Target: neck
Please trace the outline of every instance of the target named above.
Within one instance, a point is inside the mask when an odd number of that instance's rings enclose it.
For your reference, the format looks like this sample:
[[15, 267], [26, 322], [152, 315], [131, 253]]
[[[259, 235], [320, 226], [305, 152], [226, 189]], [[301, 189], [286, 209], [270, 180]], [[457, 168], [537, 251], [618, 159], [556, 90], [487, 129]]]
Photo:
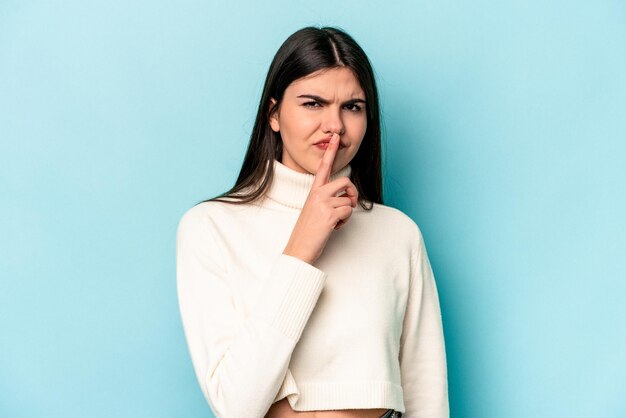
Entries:
[[[275, 159], [273, 161], [274, 176], [271, 184], [266, 192], [266, 196], [271, 199], [286, 206], [298, 209], [302, 209], [314, 182], [315, 175], [310, 173], [302, 173], [292, 169]], [[350, 177], [352, 167], [348, 164], [330, 175], [329, 181], [333, 181], [337, 178], [346, 176]]]

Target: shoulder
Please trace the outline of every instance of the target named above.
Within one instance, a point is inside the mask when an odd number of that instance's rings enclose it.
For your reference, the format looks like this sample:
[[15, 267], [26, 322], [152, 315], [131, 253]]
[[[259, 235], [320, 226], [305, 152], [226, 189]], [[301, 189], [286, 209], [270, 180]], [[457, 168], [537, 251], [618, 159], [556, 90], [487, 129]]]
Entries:
[[179, 221], [179, 226], [185, 224], [193, 224], [202, 223], [206, 218], [211, 216], [218, 208], [217, 207], [216, 202], [201, 202], [187, 209], [182, 215]]
[[424, 246], [422, 233], [420, 228], [416, 222], [409, 216], [399, 209], [379, 203], [374, 203], [371, 211], [361, 211], [368, 213], [369, 220], [379, 225], [381, 229], [394, 236], [394, 239], [401, 239], [408, 244], [413, 251]]
[[215, 201], [204, 201], [193, 206], [184, 211], [178, 222], [177, 230], [179, 236], [186, 234], [195, 234], [210, 229], [212, 225], [222, 217], [225, 210], [224, 203]]
[[239, 224], [243, 220], [248, 219], [256, 213], [254, 210], [255, 206], [251, 204], [238, 204], [211, 200], [213, 201], [203, 201], [187, 209], [180, 218], [178, 224], [178, 235], [186, 233], [193, 235], [201, 232], [215, 234], [219, 231], [226, 233], [230, 233], [235, 224]]
[[187, 209], [181, 217], [180, 222], [198, 222], [204, 220], [204, 221], [212, 219], [220, 219], [221, 217], [228, 216], [235, 213], [247, 211], [253, 205], [247, 204], [239, 204], [229, 203], [222, 201], [203, 201]]
[[421, 230], [415, 221], [401, 210], [393, 207], [377, 203], [373, 203], [374, 206], [371, 212], [378, 220], [387, 224], [391, 224], [408, 232], [413, 235], [417, 235], [421, 237]]

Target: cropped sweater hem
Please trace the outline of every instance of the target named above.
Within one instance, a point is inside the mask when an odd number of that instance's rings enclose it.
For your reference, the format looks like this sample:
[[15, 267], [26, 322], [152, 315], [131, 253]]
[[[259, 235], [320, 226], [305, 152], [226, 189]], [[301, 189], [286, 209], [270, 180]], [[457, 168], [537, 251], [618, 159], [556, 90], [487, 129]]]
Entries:
[[292, 408], [297, 411], [322, 410], [353, 409], [358, 404], [360, 409], [379, 408], [393, 409], [400, 412], [405, 412], [401, 385], [385, 381], [347, 381], [343, 382], [301, 382], [296, 386], [288, 384], [282, 388], [278, 395], [279, 398], [287, 397], [291, 404], [293, 402]]

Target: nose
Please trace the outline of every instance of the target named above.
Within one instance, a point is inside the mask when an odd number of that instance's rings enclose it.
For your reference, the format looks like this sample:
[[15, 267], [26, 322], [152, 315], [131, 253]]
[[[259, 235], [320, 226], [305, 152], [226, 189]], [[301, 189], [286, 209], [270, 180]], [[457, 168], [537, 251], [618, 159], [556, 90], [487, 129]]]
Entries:
[[333, 108], [332, 106], [329, 106], [324, 113], [322, 123], [322, 131], [329, 133], [337, 133], [341, 136], [344, 132], [345, 127], [342, 118], [341, 111]]

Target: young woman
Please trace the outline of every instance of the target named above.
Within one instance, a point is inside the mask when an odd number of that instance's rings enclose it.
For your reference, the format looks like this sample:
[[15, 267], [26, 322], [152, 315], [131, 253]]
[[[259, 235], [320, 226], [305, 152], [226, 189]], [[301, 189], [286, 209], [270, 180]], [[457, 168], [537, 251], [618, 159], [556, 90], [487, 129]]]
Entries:
[[351, 36], [338, 29], [306, 27], [292, 34], [280, 47], [269, 68], [251, 138], [236, 184], [226, 193], [193, 206], [180, 219], [177, 235], [177, 286], [181, 316], [192, 361], [202, 392], [217, 418], [339, 418], [420, 417], [449, 417], [446, 360], [438, 293], [420, 230], [407, 215], [382, 203], [381, 142], [378, 97], [373, 72], [367, 56]]

